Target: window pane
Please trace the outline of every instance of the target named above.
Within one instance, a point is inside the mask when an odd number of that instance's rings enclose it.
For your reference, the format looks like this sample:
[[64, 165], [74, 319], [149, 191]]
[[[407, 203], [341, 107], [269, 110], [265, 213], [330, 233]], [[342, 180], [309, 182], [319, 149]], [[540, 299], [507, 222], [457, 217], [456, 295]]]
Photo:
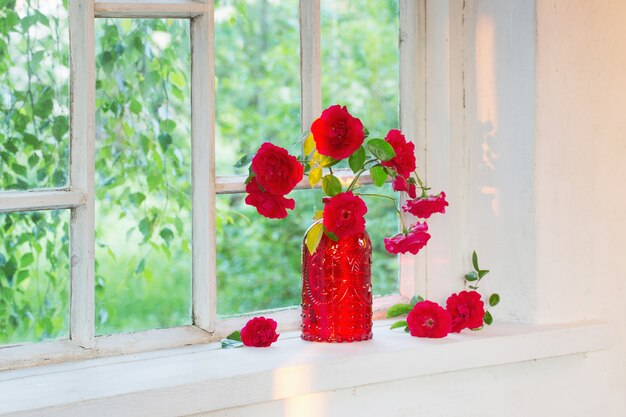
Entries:
[[24, 342], [35, 342], [50, 339], [67, 338], [69, 319], [69, 266], [68, 257], [69, 210], [59, 211], [27, 212], [0, 214], [0, 344]]
[[[218, 216], [217, 221], [218, 315], [230, 315], [266, 309], [299, 305], [301, 301], [301, 246], [305, 231], [313, 222], [312, 218], [315, 211], [323, 209], [321, 190], [301, 190], [292, 192], [288, 197], [296, 199], [296, 209], [289, 212], [287, 219], [275, 220], [267, 219], [259, 215], [254, 208], [244, 204], [245, 194], [219, 195], [217, 199]], [[398, 257], [390, 255], [384, 250], [383, 237], [397, 233], [397, 219], [388, 199], [372, 197], [364, 197], [368, 206], [367, 227], [373, 245], [373, 262], [372, 269], [373, 291], [375, 295], [391, 294], [398, 291]], [[384, 189], [369, 186], [361, 188], [358, 192], [386, 194], [392, 193], [389, 186]]]
[[97, 96], [96, 225], [96, 330], [98, 334], [169, 327], [191, 323], [191, 161], [190, 128], [190, 40], [188, 20], [157, 20], [124, 19], [97, 21]]
[[66, 8], [62, 0], [1, 1], [0, 15], [0, 190], [61, 187], [67, 184], [68, 170], [69, 135], [69, 34]]
[[398, 41], [398, 0], [321, 0], [322, 92], [324, 108], [333, 104], [345, 105], [355, 117], [359, 117], [371, 133], [371, 137], [384, 137], [389, 129], [398, 127], [399, 62]]
[[295, 142], [300, 135], [300, 102], [298, 0], [220, 0], [215, 3], [216, 103], [216, 144], [217, 154], [216, 169], [218, 175], [242, 174], [246, 171], [232, 167], [241, 156], [255, 151], [264, 141], [269, 140], [285, 148]]

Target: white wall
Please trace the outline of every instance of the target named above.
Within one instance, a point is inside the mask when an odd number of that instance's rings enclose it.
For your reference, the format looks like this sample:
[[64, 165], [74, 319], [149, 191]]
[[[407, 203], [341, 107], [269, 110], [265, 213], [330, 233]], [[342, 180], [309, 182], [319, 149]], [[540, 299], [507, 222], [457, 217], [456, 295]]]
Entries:
[[[449, 94], [445, 99], [429, 99], [444, 116], [430, 115], [431, 131], [428, 142], [429, 180], [442, 179], [436, 186], [458, 191], [461, 197], [451, 195], [450, 221], [455, 227], [436, 225], [442, 240], [429, 251], [429, 295], [437, 300], [450, 289], [458, 290], [457, 272], [470, 265], [456, 259], [469, 247], [475, 247], [493, 271], [489, 288], [502, 292], [504, 304], [495, 316], [545, 322], [603, 319], [615, 325], [613, 348], [606, 352], [446, 374], [317, 394], [212, 413], [208, 416], [431, 416], [512, 416], [625, 417], [626, 411], [626, 305], [624, 285], [626, 278], [626, 139], [626, 0], [554, 0], [466, 0], [462, 32], [465, 96], [465, 112], [459, 120], [456, 66], [449, 66], [449, 77], [442, 77], [431, 91]], [[460, 1], [439, 1], [430, 11], [437, 19], [458, 18]], [[458, 32], [445, 26], [430, 39], [441, 46], [458, 43]], [[459, 51], [430, 54], [431, 60], [456, 63]], [[468, 175], [460, 175], [440, 161], [452, 157]], [[443, 145], [433, 144], [435, 131], [442, 135]], [[449, 130], [437, 125], [443, 118], [449, 119]]]

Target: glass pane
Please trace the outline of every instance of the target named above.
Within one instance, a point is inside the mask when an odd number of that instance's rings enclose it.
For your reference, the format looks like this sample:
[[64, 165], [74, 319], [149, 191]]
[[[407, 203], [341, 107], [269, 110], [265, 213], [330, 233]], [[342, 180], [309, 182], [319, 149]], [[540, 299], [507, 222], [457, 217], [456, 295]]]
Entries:
[[97, 108], [96, 193], [96, 333], [101, 334], [169, 327], [191, 323], [191, 161], [190, 128], [190, 43], [189, 20], [157, 20], [124, 19], [97, 21]]
[[68, 338], [69, 334], [69, 243], [69, 210], [61, 211], [27, 212], [0, 214], [0, 344], [27, 342], [35, 342], [52, 339]]
[[398, 0], [321, 0], [322, 89], [323, 105], [324, 109], [333, 104], [345, 105], [355, 117], [359, 117], [371, 133], [370, 137], [384, 137], [389, 129], [398, 128], [399, 63], [398, 40]]
[[9, 1], [4, 0], [0, 9], [0, 116], [0, 190], [62, 187], [67, 184], [69, 143], [69, 38], [67, 10], [62, 0], [43, 0]]
[[273, 1], [269, 0], [219, 0], [215, 2], [216, 104], [216, 144], [217, 154], [216, 169], [218, 175], [244, 174], [248, 171], [232, 167], [242, 155], [253, 152], [265, 141], [269, 140], [280, 146], [287, 147], [294, 143], [300, 135], [300, 102], [298, 0]]
[[[266, 309], [300, 305], [301, 283], [301, 245], [305, 231], [313, 222], [312, 218], [315, 211], [323, 209], [321, 190], [301, 190], [292, 192], [288, 197], [296, 199], [296, 209], [289, 212], [287, 219], [275, 220], [267, 219], [259, 215], [254, 208], [244, 204], [245, 194], [221, 195], [217, 197], [217, 225], [218, 315], [230, 315]], [[372, 268], [373, 290], [375, 295], [391, 294], [398, 291], [398, 266], [397, 257], [387, 253], [384, 248], [382, 237], [395, 235], [398, 228], [397, 219], [387, 198], [365, 197], [368, 206], [367, 227], [373, 246], [373, 264]], [[371, 186], [361, 188], [358, 192], [388, 194], [393, 192], [387, 184], [384, 190]]]

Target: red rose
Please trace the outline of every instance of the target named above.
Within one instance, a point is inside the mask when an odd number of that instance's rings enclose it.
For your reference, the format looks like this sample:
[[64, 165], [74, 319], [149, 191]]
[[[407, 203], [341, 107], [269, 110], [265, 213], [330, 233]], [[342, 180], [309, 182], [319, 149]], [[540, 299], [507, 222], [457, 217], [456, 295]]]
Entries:
[[317, 151], [321, 154], [336, 159], [343, 159], [348, 157], [362, 145], [365, 137], [362, 123], [359, 119], [354, 117], [350, 114], [345, 106], [333, 105], [324, 110], [319, 118], [312, 123], [311, 130], [316, 146]]
[[245, 199], [245, 203], [256, 208], [259, 214], [272, 219], [281, 219], [287, 217], [287, 209], [293, 210], [295, 207], [295, 200], [291, 199], [288, 199], [281, 195], [275, 195], [261, 190], [257, 182], [256, 177], [254, 177], [251, 182], [247, 184], [246, 191], [248, 194]]
[[344, 192], [326, 200], [323, 212], [323, 223], [326, 230], [335, 234], [339, 239], [360, 233], [365, 230], [365, 221], [364, 216], [367, 211], [367, 207], [362, 199], [351, 192]]
[[407, 201], [406, 203], [402, 208], [404, 211], [410, 213], [419, 218], [426, 219], [435, 213], [445, 213], [445, 207], [449, 205], [445, 199], [446, 195], [442, 191], [439, 195], [426, 197], [426, 198], [421, 197], [419, 198]]
[[484, 304], [479, 293], [475, 291], [461, 291], [460, 293], [451, 295], [447, 300], [446, 307], [452, 317], [452, 332], [457, 333], [466, 328], [473, 329], [479, 328], [483, 325], [483, 321], [485, 312], [484, 308]]
[[392, 186], [393, 190], [401, 192], [403, 191], [408, 193], [409, 197], [413, 199], [417, 197], [416, 191], [416, 187], [414, 183], [408, 181], [403, 176], [398, 175], [392, 182]]
[[261, 317], [255, 317], [248, 321], [240, 333], [242, 342], [245, 346], [258, 347], [267, 347], [277, 340], [280, 335], [276, 333], [277, 323], [272, 319]]
[[442, 338], [448, 335], [451, 330], [451, 317], [449, 312], [436, 303], [429, 301], [422, 301], [415, 305], [408, 315], [407, 322], [409, 329], [411, 335], [417, 337]]
[[390, 238], [385, 238], [384, 241], [385, 248], [389, 253], [394, 254], [410, 252], [415, 255], [426, 245], [431, 236], [431, 235], [427, 233], [428, 227], [426, 223], [419, 223], [419, 222], [410, 228], [406, 235], [404, 233], [400, 233]]
[[412, 172], [416, 170], [416, 158], [414, 153], [415, 145], [411, 142], [407, 142], [404, 135], [399, 130], [392, 129], [388, 133], [385, 139], [393, 148], [396, 154], [396, 156], [390, 160], [382, 163], [383, 166], [394, 168], [396, 170], [397, 174], [403, 177], [408, 178]]
[[292, 191], [293, 189], [303, 177], [303, 167], [294, 156], [292, 156], [284, 149], [268, 142], [264, 142], [252, 160], [251, 166], [259, 185], [266, 191], [275, 195], [285, 195]]

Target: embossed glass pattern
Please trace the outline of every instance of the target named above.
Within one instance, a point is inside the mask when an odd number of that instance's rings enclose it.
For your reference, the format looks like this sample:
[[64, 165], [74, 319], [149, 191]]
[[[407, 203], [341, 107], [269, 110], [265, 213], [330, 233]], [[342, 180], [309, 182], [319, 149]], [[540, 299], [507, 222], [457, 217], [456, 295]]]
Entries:
[[302, 292], [302, 338], [309, 341], [340, 342], [350, 342], [372, 339], [372, 291], [371, 268], [372, 244], [366, 231], [360, 234], [334, 241], [323, 235], [320, 244], [311, 256], [304, 242], [302, 248], [303, 281]]

